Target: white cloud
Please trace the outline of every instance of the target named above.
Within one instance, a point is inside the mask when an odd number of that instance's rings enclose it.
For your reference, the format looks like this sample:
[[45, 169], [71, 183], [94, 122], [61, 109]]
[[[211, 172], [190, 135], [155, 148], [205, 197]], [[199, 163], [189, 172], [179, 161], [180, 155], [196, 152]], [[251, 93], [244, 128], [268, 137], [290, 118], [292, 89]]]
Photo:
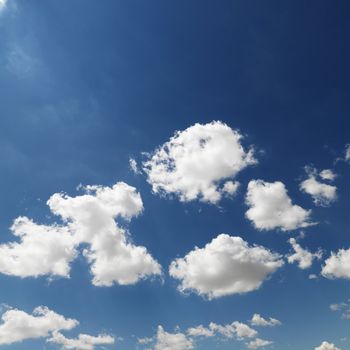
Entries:
[[203, 248], [197, 248], [189, 253], [183, 258], [177, 259], [171, 263], [169, 270], [170, 275], [174, 278], [181, 280], [179, 290], [183, 292], [188, 291], [193, 291], [200, 295], [209, 297], [209, 299], [216, 298], [232, 294], [249, 292], [258, 289], [266, 278], [267, 278], [284, 264], [280, 256], [261, 246], [250, 246], [241, 237], [232, 237], [226, 234], [220, 234]]
[[77, 253], [75, 248], [76, 246], [74, 239], [67, 227], [54, 225], [50, 226], [40, 225], [36, 224], [26, 217], [19, 217], [14, 222], [11, 228], [12, 233], [21, 239], [19, 243], [15, 242], [0, 245], [0, 272], [4, 274], [21, 277], [49, 275], [65, 277], [69, 277], [70, 267], [70, 262], [75, 258]]
[[253, 329], [247, 325], [243, 323], [236, 321], [232, 323], [232, 325], [235, 329], [235, 333], [238, 339], [251, 338], [255, 337], [257, 335], [257, 331]]
[[294, 251], [294, 253], [287, 256], [288, 262], [291, 264], [297, 262], [300, 269], [306, 269], [311, 267], [314, 259], [316, 259], [320, 260], [322, 257], [322, 251], [319, 250], [318, 252], [314, 253], [312, 253], [305, 249], [300, 246], [297, 242], [295, 238], [290, 238], [288, 241], [291, 245]]
[[130, 168], [134, 174], [138, 175], [142, 173], [141, 172], [135, 159], [131, 158], [129, 160], [129, 164]]
[[336, 253], [332, 252], [330, 257], [325, 261], [325, 265], [322, 268], [322, 275], [327, 278], [339, 278], [350, 279], [350, 248], [348, 249], [341, 249]]
[[345, 150], [345, 160], [346, 162], [350, 162], [350, 144], [347, 144]]
[[248, 189], [246, 197], [246, 204], [250, 207], [246, 213], [246, 217], [253, 222], [256, 228], [260, 230], [265, 230], [280, 229], [284, 231], [294, 230], [298, 228], [305, 227], [312, 225], [310, 221], [311, 210], [306, 210], [297, 205], [293, 205], [291, 200], [283, 183], [278, 181], [271, 183], [260, 180], [251, 180], [248, 185]]
[[134, 245], [128, 241], [128, 237], [124, 229], [120, 228], [114, 220], [119, 217], [129, 220], [140, 213], [144, 209], [141, 198], [134, 188], [124, 183], [117, 183], [113, 187], [91, 186], [86, 187], [87, 194], [73, 198], [63, 194], [55, 194], [49, 199], [48, 204], [52, 212], [62, 217], [67, 223], [79, 243], [86, 243], [91, 246], [84, 251], [84, 255], [91, 264], [91, 272], [93, 276], [93, 284], [99, 286], [110, 286], [115, 283], [123, 285], [135, 283], [141, 279], [151, 275], [158, 275], [162, 272], [160, 265], [154, 260], [145, 247]]
[[[337, 194], [337, 189], [335, 186], [323, 183], [318, 181], [317, 178], [318, 175], [316, 169], [311, 168], [306, 166], [306, 170], [308, 174], [308, 178], [300, 183], [300, 189], [306, 193], [311, 195], [315, 204], [319, 206], [328, 206], [336, 200]], [[322, 179], [326, 177], [333, 179], [335, 175], [329, 170], [324, 170], [319, 174]]]
[[266, 340], [264, 340], [259, 338], [255, 338], [257, 339], [250, 341], [251, 342], [247, 343], [247, 347], [250, 349], [257, 349], [262, 347], [263, 348], [272, 344], [274, 342]]
[[162, 326], [158, 326], [158, 330], [157, 332], [155, 350], [187, 350], [195, 348], [191, 339], [187, 338], [185, 334], [179, 332], [177, 333], [169, 333], [164, 330]]
[[319, 173], [320, 177], [324, 180], [333, 181], [336, 177], [337, 175], [330, 169], [325, 169], [323, 170]]
[[[258, 338], [258, 332], [247, 324], [237, 321], [227, 324], [219, 324], [212, 322], [206, 327], [202, 325], [194, 327], [188, 328], [186, 332], [182, 333], [178, 329], [173, 333], [165, 332], [162, 326], [159, 326], [155, 337], [138, 339], [138, 344], [147, 345], [149, 350], [183, 350], [197, 348], [196, 340], [200, 339], [202, 341], [208, 338], [217, 337], [214, 339], [221, 340], [248, 341], [246, 344], [249, 349], [256, 349], [261, 347], [265, 347], [273, 343], [269, 341]], [[254, 314], [259, 317], [253, 317], [260, 326], [272, 326], [281, 324], [278, 320], [271, 318], [268, 320], [263, 319], [259, 314]]]
[[204, 325], [198, 325], [200, 326], [190, 328], [187, 330], [187, 334], [193, 337], [210, 337], [214, 336], [214, 331], [210, 329], [203, 326]]
[[133, 245], [127, 231], [119, 226], [116, 220], [120, 218], [128, 220], [140, 214], [143, 209], [143, 204], [139, 193], [132, 187], [120, 182], [111, 187], [93, 186], [87, 186], [83, 195], [72, 197], [59, 193], [54, 194], [47, 203], [53, 213], [60, 216], [64, 222], [63, 227], [55, 224], [50, 226], [38, 225], [25, 217], [20, 217], [16, 219], [11, 229], [14, 234], [20, 238], [20, 243], [14, 242], [0, 245], [0, 272], [5, 274], [23, 277], [43, 275], [69, 277], [70, 264], [77, 255], [77, 247], [82, 244], [87, 244], [84, 254], [91, 266], [91, 272], [93, 276], [93, 284], [99, 286], [110, 286], [115, 283], [123, 285], [135, 283], [148, 276], [161, 274], [161, 267], [148, 252], [145, 247]]
[[70, 330], [78, 325], [78, 321], [72, 319], [68, 319], [52, 311], [45, 307], [39, 307], [34, 310], [32, 314], [28, 314], [22, 310], [12, 309], [7, 311], [1, 316], [2, 322], [0, 325], [0, 345], [6, 345], [22, 341], [28, 339], [47, 337], [51, 332], [61, 330]]
[[333, 311], [340, 311], [342, 315], [340, 316], [344, 319], [350, 319], [350, 300], [345, 301], [347, 302], [343, 302], [336, 304], [332, 304], [330, 305], [330, 309]]
[[241, 144], [242, 134], [219, 121], [214, 121], [205, 125], [196, 124], [183, 131], [178, 132], [167, 142], [158, 148], [153, 154], [149, 155], [149, 159], [143, 163], [143, 169], [146, 173], [153, 190], [156, 193], [177, 195], [181, 201], [190, 201], [199, 199], [205, 202], [217, 203], [225, 193], [233, 194], [237, 187], [233, 182], [228, 182], [221, 187], [223, 179], [233, 179], [243, 168], [256, 163], [252, 150], [246, 152]]
[[55, 344], [62, 345], [62, 349], [86, 350], [91, 350], [95, 349], [95, 346], [100, 345], [105, 345], [114, 344], [115, 340], [113, 336], [102, 334], [97, 336], [93, 336], [85, 334], [79, 334], [76, 339], [71, 339], [67, 338], [58, 331], [54, 331], [51, 338], [47, 339], [47, 343], [48, 342]]
[[152, 342], [153, 342], [154, 339], [151, 337], [145, 337], [143, 338], [138, 338], [137, 341], [139, 344], [148, 344]]
[[281, 324], [282, 323], [278, 320], [274, 318], [265, 319], [259, 314], [254, 314], [251, 320], [251, 324], [255, 326], [268, 327], [280, 326]]
[[321, 345], [315, 348], [315, 350], [341, 350], [332, 343], [326, 342], [328, 341], [323, 341]]
[[221, 325], [211, 322], [209, 326], [209, 329], [214, 332], [218, 333], [223, 336], [227, 338], [233, 338], [235, 335], [238, 340], [242, 340], [246, 338], [253, 338], [257, 336], [258, 332], [242, 322], [235, 321], [230, 324], [225, 325]]
[[307, 277], [311, 280], [318, 279], [318, 276], [315, 274], [311, 274]]

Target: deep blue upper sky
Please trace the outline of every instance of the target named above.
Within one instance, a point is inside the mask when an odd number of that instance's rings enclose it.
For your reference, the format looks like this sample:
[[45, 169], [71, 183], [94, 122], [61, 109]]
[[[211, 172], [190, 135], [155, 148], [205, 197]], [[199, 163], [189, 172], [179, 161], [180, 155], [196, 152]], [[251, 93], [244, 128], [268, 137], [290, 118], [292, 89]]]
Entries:
[[[70, 0], [62, 1], [9, 0], [0, 14], [0, 183], [0, 242], [14, 240], [8, 228], [17, 216], [26, 215], [41, 223], [56, 221], [45, 204], [51, 194], [63, 191], [75, 197], [77, 185], [99, 184], [107, 187], [121, 180], [137, 188], [144, 202], [144, 214], [130, 222], [129, 228], [135, 243], [145, 246], [165, 269], [164, 284], [157, 279], [143, 281], [131, 286], [93, 287], [87, 265], [82, 257], [72, 264], [71, 278], [48, 281], [46, 277], [20, 279], [0, 274], [0, 302], [30, 313], [37, 305], [45, 305], [63, 315], [80, 320], [80, 329], [67, 334], [107, 332], [125, 338], [114, 347], [123, 350], [135, 349], [135, 337], [153, 336], [159, 324], [171, 332], [178, 325], [183, 330], [194, 325], [249, 320], [253, 313], [276, 317], [284, 323], [280, 328], [262, 330], [262, 337], [274, 340], [276, 350], [312, 350], [325, 339], [347, 349], [350, 343], [339, 340], [349, 335], [349, 321], [330, 311], [329, 304], [349, 299], [349, 281], [324, 279], [308, 280], [309, 273], [319, 273], [322, 262], [318, 262], [307, 272], [287, 263], [256, 291], [208, 301], [195, 294], [185, 296], [176, 290], [177, 282], [167, 275], [167, 267], [174, 258], [182, 257], [196, 246], [202, 247], [220, 233], [240, 236], [251, 243], [261, 244], [282, 254], [289, 252], [288, 238], [300, 232], [257, 231], [245, 217], [244, 195], [249, 180], [283, 181], [294, 203], [313, 210], [313, 218], [320, 224], [307, 229], [303, 245], [313, 251], [322, 246], [328, 258], [331, 250], [349, 246], [349, 226], [350, 166], [343, 162], [334, 163], [335, 159], [344, 155], [345, 146], [349, 141], [350, 81], [350, 4], [346, 1], [208, 1], [198, 0], [159, 1]], [[220, 202], [220, 207], [199, 202], [181, 203], [176, 199], [165, 199], [153, 194], [145, 176], [137, 176], [129, 170], [129, 157], [141, 160], [141, 152], [150, 152], [168, 140], [176, 130], [183, 130], [196, 123], [207, 123], [218, 119], [245, 135], [243, 144], [256, 146], [259, 165], [245, 169], [238, 177], [241, 187], [236, 198]], [[299, 182], [305, 174], [303, 167], [311, 164], [318, 169], [333, 168], [337, 174], [338, 199], [330, 208], [315, 207], [310, 197], [298, 190]], [[7, 349], [29, 350], [55, 348], [38, 339], [1, 347]], [[209, 340], [198, 345], [200, 349], [244, 349], [244, 342], [216, 342]]]

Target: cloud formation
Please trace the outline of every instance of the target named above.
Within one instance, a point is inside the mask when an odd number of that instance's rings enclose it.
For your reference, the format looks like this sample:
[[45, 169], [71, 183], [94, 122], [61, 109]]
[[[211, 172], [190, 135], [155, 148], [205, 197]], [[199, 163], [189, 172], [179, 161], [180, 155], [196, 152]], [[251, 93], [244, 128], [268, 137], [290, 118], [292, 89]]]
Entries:
[[332, 343], [326, 342], [328, 341], [323, 341], [320, 346], [316, 347], [315, 350], [341, 350], [341, 349], [337, 347]]
[[341, 317], [344, 319], [350, 319], [350, 299], [346, 301], [336, 304], [331, 304], [330, 307], [331, 310], [341, 312]]
[[36, 224], [26, 217], [20, 217], [16, 219], [11, 229], [14, 234], [20, 238], [20, 242], [9, 243], [0, 245], [0, 272], [5, 274], [23, 277], [31, 276], [35, 277], [43, 275], [69, 277], [70, 264], [77, 255], [77, 247], [84, 243], [88, 247], [82, 252], [91, 265], [92, 281], [95, 286], [110, 286], [116, 283], [123, 285], [133, 284], [146, 277], [161, 274], [161, 267], [148, 252], [145, 247], [135, 245], [131, 243], [127, 231], [115, 221], [121, 218], [127, 221], [141, 213], [143, 209], [143, 204], [140, 195], [135, 188], [120, 182], [111, 187], [95, 186], [87, 186], [83, 195], [72, 197], [61, 193], [57, 193], [51, 196], [47, 203], [52, 213], [61, 217], [64, 225], [55, 224], [47, 226]]
[[346, 162], [350, 162], [350, 144], [347, 144], [345, 148], [345, 160]]
[[322, 251], [320, 250], [315, 253], [311, 253], [306, 249], [302, 248], [297, 242], [295, 238], [290, 238], [288, 241], [291, 245], [294, 251], [294, 253], [287, 256], [288, 263], [292, 264], [293, 263], [297, 262], [300, 269], [306, 269], [311, 267], [314, 259], [316, 259], [320, 260], [322, 257]]
[[98, 345], [107, 345], [114, 344], [115, 340], [113, 336], [102, 334], [97, 336], [93, 336], [85, 334], [79, 334], [77, 338], [73, 339], [67, 338], [58, 331], [54, 331], [51, 338], [47, 339], [47, 342], [63, 346], [62, 349], [73, 350], [92, 350]]
[[[225, 195], [233, 195], [238, 187], [237, 183], [231, 181], [242, 170], [248, 166], [256, 163], [252, 150], [246, 151], [241, 144], [242, 134], [219, 121], [214, 121], [207, 124], [196, 124], [183, 131], [179, 131], [168, 141], [155, 150], [143, 164], [143, 169], [148, 177], [148, 181], [151, 185], [154, 193], [177, 195], [180, 200], [186, 202], [198, 199], [205, 202], [216, 203]], [[227, 179], [231, 180], [225, 183]]]
[[62, 330], [70, 330], [78, 325], [78, 321], [71, 319], [67, 319], [63, 316], [56, 313], [50, 310], [46, 307], [41, 306], [34, 309], [33, 314], [28, 314], [25, 312], [20, 310], [14, 309], [7, 310], [1, 317], [2, 322], [0, 325], [0, 345], [8, 345], [28, 339], [33, 339], [37, 338], [48, 337], [51, 332]]
[[256, 338], [256, 339], [251, 341], [248, 343], [247, 344], [248, 349], [253, 349], [253, 350], [273, 344], [273, 342], [272, 341], [266, 340], [260, 338]]
[[308, 178], [300, 183], [300, 189], [304, 192], [311, 195], [315, 204], [315, 205], [324, 207], [328, 206], [336, 200], [337, 196], [337, 190], [336, 186], [327, 184], [322, 182], [318, 181], [318, 177], [328, 180], [332, 180], [335, 178], [335, 174], [329, 169], [324, 170], [318, 174], [316, 169], [310, 167], [306, 167], [306, 171], [308, 174]]
[[[167, 333], [162, 326], [158, 326], [157, 334], [153, 337], [149, 338], [144, 338], [138, 339], [138, 344], [146, 346], [148, 350], [154, 349], [155, 350], [176, 350], [197, 349], [197, 342], [209, 338], [217, 337], [218, 340], [224, 340], [247, 341], [246, 346], [250, 349], [255, 349], [267, 346], [273, 343], [272, 341], [264, 340], [258, 338], [258, 332], [247, 324], [237, 321], [233, 321], [232, 323], [226, 324], [219, 324], [212, 322], [206, 327], [202, 325], [188, 328], [186, 332], [180, 332], [178, 326], [174, 333]], [[263, 320], [275, 325], [280, 324], [277, 320], [270, 318], [270, 321]]]
[[331, 279], [335, 278], [339, 278], [350, 279], [350, 248], [348, 249], [341, 249], [336, 253], [332, 252], [330, 257], [326, 260], [321, 272], [324, 277]]
[[183, 258], [177, 259], [170, 264], [169, 272], [172, 277], [180, 280], [179, 290], [183, 292], [190, 291], [194, 292], [202, 296], [206, 296], [211, 299], [233, 294], [250, 292], [257, 289], [262, 285], [263, 281], [284, 264], [280, 256], [261, 246], [250, 246], [240, 237], [233, 237], [226, 234], [220, 234], [203, 248], [196, 248], [190, 252]]
[[282, 323], [278, 320], [274, 318], [264, 319], [261, 315], [256, 313], [257, 314], [254, 314], [251, 320], [251, 323], [253, 326], [268, 327], [280, 326], [281, 324]]
[[307, 227], [313, 224], [310, 220], [311, 210], [306, 210], [299, 206], [293, 204], [283, 183], [278, 181], [271, 183], [260, 180], [253, 180], [249, 182], [246, 197], [246, 202], [249, 207], [246, 213], [246, 217], [253, 222], [254, 226], [260, 230], [267, 230], [280, 229], [283, 231], [289, 231], [304, 227]]
[[49, 226], [45, 225], [39, 225], [35, 223], [27, 217], [18, 217], [14, 222], [11, 228], [12, 233], [21, 240], [18, 242], [13, 242], [0, 245], [0, 272], [4, 274], [25, 278], [31, 276], [36, 277], [45, 275], [65, 277], [69, 277], [70, 271], [70, 264], [75, 258], [77, 254], [75, 239], [67, 227], [63, 226], [53, 225]]
[[157, 330], [155, 350], [189, 350], [195, 348], [191, 339], [187, 338], [185, 334], [179, 332], [175, 333], [169, 333], [164, 330], [162, 326], [158, 326], [158, 330]]

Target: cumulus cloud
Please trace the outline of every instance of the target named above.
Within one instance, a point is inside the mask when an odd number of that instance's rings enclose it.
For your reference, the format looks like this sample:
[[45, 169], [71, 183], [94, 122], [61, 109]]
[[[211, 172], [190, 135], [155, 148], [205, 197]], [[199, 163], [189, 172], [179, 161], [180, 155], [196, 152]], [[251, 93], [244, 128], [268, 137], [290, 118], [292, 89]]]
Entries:
[[258, 335], [257, 331], [253, 329], [247, 325], [241, 322], [235, 321], [230, 324], [225, 325], [221, 325], [211, 322], [209, 326], [209, 328], [214, 334], [217, 333], [227, 338], [233, 338], [234, 336], [239, 340], [241, 340], [247, 338], [252, 338]]
[[107, 345], [114, 344], [115, 339], [112, 336], [103, 334], [97, 336], [93, 336], [85, 334], [79, 334], [78, 338], [72, 339], [67, 338], [58, 331], [54, 331], [51, 338], [48, 339], [47, 342], [60, 345], [62, 346], [62, 349], [85, 350], [91, 350], [95, 349], [95, 346], [102, 345]]
[[332, 279], [335, 278], [339, 278], [350, 279], [350, 248], [348, 249], [341, 249], [336, 253], [332, 252], [330, 257], [326, 260], [321, 272], [324, 277]]
[[172, 138], [149, 155], [148, 159], [143, 164], [143, 169], [147, 175], [148, 181], [152, 186], [153, 192], [163, 194], [173, 194], [179, 197], [181, 201], [190, 201], [199, 199], [205, 202], [216, 203], [226, 194], [232, 195], [236, 190], [238, 185], [231, 181], [224, 183], [227, 179], [232, 180], [243, 168], [256, 163], [252, 150], [245, 151], [241, 143], [242, 135], [237, 131], [232, 129], [227, 125], [219, 121], [214, 121], [205, 125], [196, 124], [183, 131], [176, 132]]
[[259, 338], [255, 338], [257, 339], [250, 341], [251, 342], [247, 343], [247, 347], [250, 349], [256, 349], [265, 347], [272, 344], [274, 342], [266, 340], [264, 340]]
[[261, 315], [256, 313], [257, 314], [254, 314], [251, 320], [251, 324], [255, 326], [268, 327], [280, 326], [281, 324], [282, 323], [278, 320], [274, 318], [264, 319]]
[[240, 237], [233, 237], [226, 234], [220, 234], [203, 248], [196, 248], [190, 252], [183, 258], [179, 258], [171, 263], [169, 270], [171, 276], [182, 281], [178, 289], [183, 292], [191, 291], [203, 296], [207, 296], [209, 299], [221, 297], [226, 295], [249, 292], [257, 289], [262, 285], [263, 281], [284, 264], [280, 256], [261, 246], [250, 246]]
[[295, 229], [309, 226], [313, 224], [310, 220], [311, 210], [306, 210], [299, 206], [292, 204], [292, 202], [283, 183], [278, 181], [271, 183], [260, 180], [251, 180], [248, 185], [248, 190], [246, 196], [246, 202], [249, 207], [246, 213], [246, 217], [251, 220], [257, 229], [262, 230], [280, 229], [283, 231], [295, 230]]
[[47, 203], [52, 213], [61, 217], [65, 225], [54, 224], [47, 226], [36, 224], [26, 217], [20, 217], [16, 219], [11, 229], [14, 235], [20, 237], [20, 242], [13, 242], [0, 245], [0, 272], [5, 274], [23, 277], [43, 275], [69, 277], [70, 264], [77, 255], [77, 247], [83, 244], [87, 245], [83, 253], [87, 260], [91, 265], [91, 272], [93, 276], [93, 284], [97, 286], [110, 286], [115, 283], [123, 285], [135, 283], [148, 276], [161, 274], [161, 267], [148, 252], [145, 247], [134, 245], [130, 240], [129, 233], [116, 222], [120, 219], [127, 220], [140, 214], [144, 208], [140, 195], [135, 188], [120, 182], [111, 187], [95, 186], [87, 186], [83, 195], [72, 197], [61, 193], [57, 193], [50, 197]]
[[302, 181], [300, 185], [300, 189], [306, 193], [311, 195], [315, 204], [319, 206], [328, 206], [336, 200], [337, 194], [337, 190], [336, 186], [335, 186], [320, 182], [317, 178], [320, 177], [323, 179], [332, 180], [335, 178], [335, 174], [332, 173], [331, 170], [323, 170], [319, 175], [316, 169], [309, 167], [305, 167], [308, 174], [308, 178], [306, 180]]
[[321, 345], [315, 348], [315, 350], [341, 350], [341, 349], [337, 347], [332, 343], [326, 342], [328, 341], [323, 341]]
[[192, 340], [188, 338], [185, 334], [179, 332], [175, 333], [169, 333], [164, 330], [162, 326], [158, 326], [158, 330], [157, 332], [155, 350], [186, 350], [193, 349], [194, 347]]
[[337, 175], [330, 169], [325, 169], [321, 171], [319, 175], [320, 175], [320, 177], [324, 180], [333, 181], [336, 177]]
[[215, 334], [213, 330], [205, 327], [202, 325], [200, 325], [196, 327], [192, 327], [187, 330], [188, 335], [192, 336], [193, 337], [211, 337]]
[[288, 262], [291, 264], [297, 262], [300, 269], [306, 269], [311, 267], [314, 259], [316, 259], [320, 260], [322, 257], [322, 251], [319, 250], [318, 252], [314, 253], [312, 253], [305, 249], [300, 246], [297, 242], [295, 238], [291, 238], [288, 242], [290, 243], [294, 251], [294, 253], [287, 256]]
[[62, 330], [70, 330], [78, 325], [78, 321], [71, 319], [67, 319], [63, 316], [56, 313], [50, 310], [46, 307], [40, 307], [35, 308], [32, 314], [28, 314], [25, 312], [20, 310], [14, 309], [9, 310], [4, 313], [1, 318], [2, 322], [0, 325], [0, 345], [8, 345], [28, 339], [33, 339], [37, 338], [48, 337], [51, 332]]
[[40, 225], [35, 223], [27, 217], [19, 217], [14, 222], [11, 228], [12, 233], [21, 240], [18, 242], [13, 242], [0, 245], [0, 272], [4, 274], [21, 277], [49, 275], [65, 277], [69, 277], [70, 269], [70, 262], [74, 260], [77, 254], [75, 240], [67, 227], [55, 225], [50, 226]]
[[119, 217], [128, 220], [137, 215], [143, 210], [142, 200], [136, 189], [124, 183], [117, 183], [113, 187], [91, 186], [86, 187], [87, 193], [81, 196], [71, 197], [61, 194], [55, 194], [49, 199], [48, 204], [52, 212], [60, 216], [67, 224], [79, 243], [86, 243], [91, 246], [84, 251], [84, 255], [91, 264], [91, 272], [93, 276], [93, 284], [99, 286], [110, 286], [115, 283], [123, 285], [135, 283], [141, 279], [151, 275], [160, 275], [161, 267], [148, 252], [145, 247], [137, 246], [128, 241], [128, 237], [125, 230], [118, 226], [115, 220]]
[[[249, 341], [246, 344], [248, 348], [253, 349], [270, 345], [273, 342], [258, 338], [258, 332], [247, 324], [237, 321], [233, 321], [232, 323], [226, 324], [219, 324], [212, 322], [207, 326], [200, 325], [188, 328], [186, 332], [182, 333], [178, 329], [173, 333], [165, 332], [162, 326], [159, 326], [157, 333], [154, 337], [138, 339], [138, 344], [148, 346], [148, 350], [184, 350], [197, 348], [197, 340], [205, 341], [204, 339], [215, 337], [219, 340]], [[277, 325], [279, 321], [271, 318], [268, 320], [264, 320], [260, 315], [256, 314], [260, 317], [257, 322], [261, 325], [261, 320], [263, 320], [271, 325]]]

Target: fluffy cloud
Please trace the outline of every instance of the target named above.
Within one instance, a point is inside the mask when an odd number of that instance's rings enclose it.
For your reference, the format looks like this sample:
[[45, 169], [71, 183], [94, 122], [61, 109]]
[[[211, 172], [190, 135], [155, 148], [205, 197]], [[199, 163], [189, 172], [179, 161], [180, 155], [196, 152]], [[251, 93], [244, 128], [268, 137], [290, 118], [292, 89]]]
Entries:
[[303, 209], [302, 207], [293, 204], [287, 193], [287, 191], [283, 183], [278, 181], [271, 183], [260, 180], [251, 180], [248, 185], [248, 190], [246, 196], [246, 204], [250, 207], [246, 213], [246, 217], [253, 222], [256, 228], [260, 230], [265, 230], [280, 229], [284, 231], [294, 230], [298, 228], [305, 227], [312, 225], [310, 218], [311, 211]]
[[103, 335], [93, 336], [85, 334], [81, 334], [75, 339], [71, 339], [67, 338], [58, 331], [54, 331], [51, 338], [46, 341], [55, 344], [62, 345], [62, 349], [85, 350], [92, 350], [98, 345], [105, 345], [114, 344], [115, 338], [109, 335]]
[[308, 174], [308, 178], [300, 183], [300, 189], [306, 193], [311, 195], [315, 204], [319, 206], [328, 206], [336, 200], [337, 195], [336, 191], [337, 189], [335, 186], [320, 182], [317, 179], [318, 176], [323, 179], [332, 180], [336, 177], [330, 169], [323, 170], [319, 175], [316, 169], [308, 167], [305, 168]]
[[341, 278], [350, 279], [350, 248], [348, 249], [341, 249], [336, 253], [332, 252], [330, 257], [325, 261], [325, 265], [322, 268], [322, 275], [327, 278]]
[[247, 347], [250, 349], [257, 349], [263, 347], [265, 347], [272, 344], [274, 342], [266, 340], [264, 340], [259, 338], [255, 338], [257, 339], [250, 341], [251, 342], [247, 343]]
[[136, 246], [129, 242], [125, 230], [119, 227], [115, 220], [119, 217], [129, 220], [140, 213], [143, 208], [141, 197], [134, 188], [124, 183], [117, 183], [112, 187], [90, 186], [86, 188], [87, 193], [73, 198], [62, 194], [55, 194], [49, 199], [48, 204], [52, 212], [60, 216], [67, 224], [79, 243], [86, 243], [90, 245], [83, 253], [91, 264], [91, 272], [93, 276], [93, 284], [99, 286], [110, 286], [114, 283], [125, 285], [135, 283], [139, 280], [151, 275], [158, 275], [162, 272], [160, 265], [154, 260], [145, 247]]
[[214, 336], [214, 331], [211, 329], [207, 328], [202, 325], [198, 325], [200, 326], [189, 328], [187, 331], [188, 335], [189, 335], [193, 337], [210, 337]]
[[67, 319], [45, 307], [39, 307], [34, 310], [32, 314], [28, 314], [22, 310], [12, 309], [7, 311], [1, 316], [2, 322], [0, 325], [0, 345], [6, 345], [25, 340], [35, 338], [48, 337], [51, 332], [62, 330], [70, 330], [78, 325], [78, 321], [71, 319]]
[[148, 252], [145, 247], [137, 246], [132, 243], [126, 230], [119, 226], [116, 220], [120, 219], [129, 220], [142, 212], [143, 204], [139, 193], [132, 187], [120, 182], [111, 187], [93, 186], [86, 186], [84, 195], [73, 197], [59, 193], [52, 195], [47, 203], [51, 211], [62, 218], [64, 225], [59, 226], [55, 224], [49, 226], [37, 225], [24, 216], [16, 219], [11, 229], [14, 235], [20, 237], [20, 242], [9, 243], [0, 245], [0, 272], [5, 274], [23, 277], [44, 275], [69, 277], [70, 264], [77, 255], [77, 247], [82, 244], [86, 244], [87, 248], [83, 252], [91, 266], [91, 272], [93, 276], [93, 284], [99, 286], [110, 286], [115, 283], [123, 285], [132, 284], [148, 276], [161, 274], [161, 267]]
[[333, 181], [336, 177], [337, 175], [330, 169], [325, 169], [323, 170], [319, 173], [319, 176], [324, 180]]
[[235, 333], [238, 339], [248, 338], [252, 338], [256, 336], [258, 332], [247, 325], [243, 323], [236, 321], [232, 323], [232, 325], [235, 329]]
[[69, 277], [70, 267], [70, 262], [75, 258], [77, 253], [74, 239], [67, 227], [54, 225], [50, 226], [40, 225], [36, 224], [26, 217], [19, 217], [14, 222], [11, 228], [12, 233], [20, 239], [20, 243], [14, 242], [0, 245], [0, 272], [9, 275], [22, 277], [48, 275], [65, 277]]
[[319, 251], [315, 253], [312, 253], [305, 249], [300, 246], [297, 242], [295, 238], [291, 238], [288, 242], [290, 243], [294, 251], [294, 253], [287, 256], [288, 262], [291, 264], [297, 262], [300, 269], [305, 269], [310, 268], [314, 259], [316, 259], [320, 260], [322, 257], [322, 253], [323, 252]]
[[241, 170], [250, 165], [256, 163], [252, 150], [246, 152], [241, 143], [242, 135], [220, 121], [214, 121], [205, 125], [196, 124], [183, 131], [177, 133], [167, 142], [158, 148], [153, 154], [149, 155], [149, 159], [143, 163], [143, 169], [148, 177], [148, 181], [152, 186], [154, 192], [164, 194], [175, 194], [183, 201], [190, 201], [199, 199], [205, 202], [216, 203], [221, 199], [222, 195], [228, 194], [232, 195], [238, 186], [231, 181], [223, 184], [224, 179], [233, 179]]
[[157, 332], [155, 350], [187, 350], [195, 348], [191, 339], [187, 338], [185, 334], [179, 332], [177, 333], [169, 333], [164, 330], [162, 326], [158, 326], [158, 330]]
[[[197, 348], [196, 340], [204, 341], [205, 338], [217, 337], [216, 339], [243, 341], [249, 341], [246, 344], [249, 349], [255, 349], [273, 344], [272, 342], [258, 338], [258, 332], [247, 324], [237, 321], [227, 324], [219, 324], [212, 322], [206, 327], [202, 325], [194, 327], [188, 328], [186, 332], [182, 333], [178, 330], [172, 334], [165, 331], [162, 326], [159, 326], [157, 333], [154, 337], [138, 339], [138, 344], [147, 345], [149, 350], [184, 350]], [[256, 314], [252, 317], [260, 326], [264, 325], [265, 326], [269, 325], [272, 326], [282, 324], [277, 320], [270, 318], [270, 320], [264, 320], [260, 315]]]
[[227, 338], [233, 338], [235, 335], [238, 340], [241, 340], [245, 338], [254, 338], [258, 334], [256, 330], [253, 329], [247, 325], [241, 322], [235, 321], [230, 324], [226, 325], [219, 325], [215, 323], [210, 323], [209, 328], [212, 331], [218, 333], [223, 336]]
[[341, 350], [337, 347], [332, 343], [330, 343], [326, 341], [323, 341], [321, 345], [315, 348], [315, 350]]
[[251, 324], [255, 326], [268, 327], [272, 327], [281, 325], [281, 323], [279, 320], [270, 317], [268, 320], [263, 318], [261, 315], [256, 313], [257, 314], [254, 314], [251, 320]]
[[197, 247], [183, 258], [177, 259], [171, 263], [169, 270], [170, 275], [175, 278], [181, 280], [179, 290], [183, 292], [188, 291], [194, 291], [200, 295], [209, 297], [210, 299], [232, 294], [249, 292], [258, 289], [266, 278], [276, 271], [283, 263], [280, 256], [261, 246], [250, 246], [241, 237], [232, 237], [226, 234], [220, 234], [203, 248], [199, 249]]

